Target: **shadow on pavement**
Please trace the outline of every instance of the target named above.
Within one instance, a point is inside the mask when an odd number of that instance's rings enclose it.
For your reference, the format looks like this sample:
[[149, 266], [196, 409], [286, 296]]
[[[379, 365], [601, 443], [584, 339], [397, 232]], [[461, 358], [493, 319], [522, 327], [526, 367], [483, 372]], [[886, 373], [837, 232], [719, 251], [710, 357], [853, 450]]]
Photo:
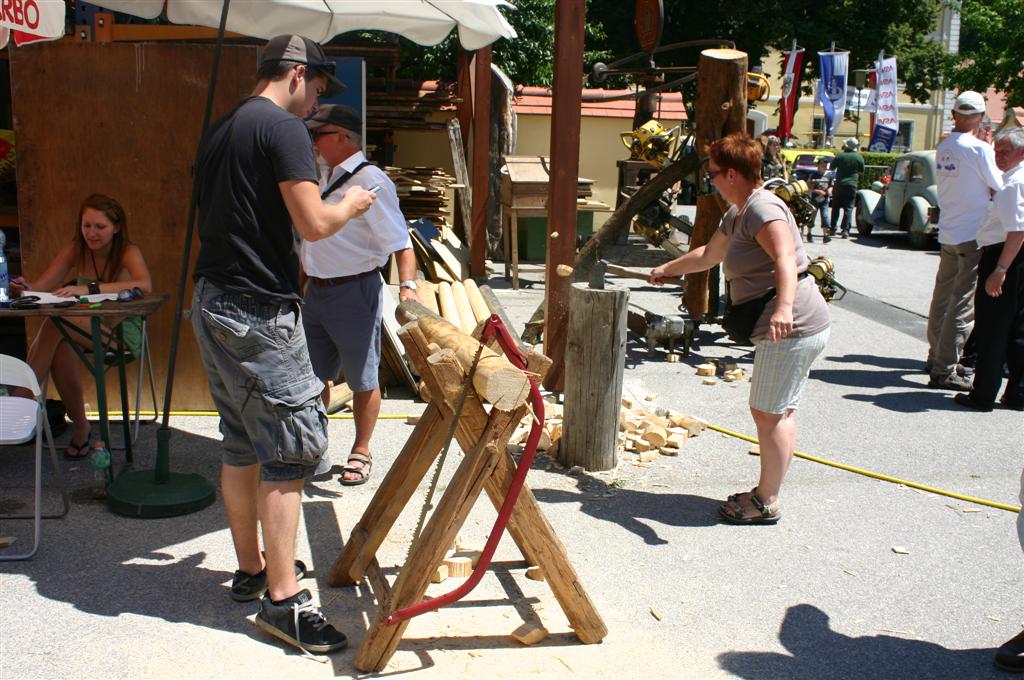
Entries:
[[851, 394], [844, 397], [854, 401], [870, 403], [883, 409], [901, 413], [921, 413], [929, 411], [951, 411], [966, 412], [967, 410], [955, 404], [953, 400], [954, 392], [922, 389], [916, 391], [870, 395]]
[[649, 545], [661, 545], [669, 543], [659, 535], [655, 528], [643, 520], [675, 527], [705, 527], [719, 524], [717, 510], [722, 501], [705, 497], [686, 494], [654, 493], [614, 487], [598, 479], [583, 475], [576, 479], [578, 491], [555, 489], [535, 489], [534, 494], [541, 503], [579, 503], [582, 512], [596, 519], [616, 524], [641, 538]]
[[718, 663], [723, 670], [742, 678], [786, 678], [790, 680], [820, 680], [824, 678], [840, 677], [848, 679], [880, 680], [888, 678], [910, 678], [949, 679], [1003, 677], [992, 666], [993, 649], [952, 650], [934, 643], [886, 635], [852, 637], [835, 632], [830, 628], [828, 615], [813, 605], [801, 604], [789, 608], [780, 628], [779, 640], [789, 653], [763, 652], [727, 652], [718, 656]]
[[[915, 250], [912, 246], [907, 232], [895, 231], [878, 232], [874, 230], [870, 236], [859, 235], [854, 229], [851, 236], [858, 245], [876, 248], [881, 248], [897, 250]], [[933, 240], [931, 245], [924, 253], [935, 256], [939, 255], [939, 245], [937, 240]]]

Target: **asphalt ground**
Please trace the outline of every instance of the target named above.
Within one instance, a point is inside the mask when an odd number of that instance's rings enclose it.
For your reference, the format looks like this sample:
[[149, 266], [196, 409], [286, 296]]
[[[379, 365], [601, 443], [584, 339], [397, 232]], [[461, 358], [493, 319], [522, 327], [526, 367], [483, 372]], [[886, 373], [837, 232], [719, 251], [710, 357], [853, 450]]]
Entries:
[[[632, 454], [622, 454], [616, 469], [598, 474], [567, 470], [539, 455], [528, 480], [610, 630], [601, 645], [579, 645], [546, 585], [522, 578], [526, 565], [507, 537], [499, 548], [496, 567], [463, 602], [413, 621], [384, 675], [427, 677], [864, 678], [1000, 678], [991, 663], [993, 649], [1024, 626], [1024, 561], [1014, 528], [1015, 514], [920, 491], [802, 460], [794, 461], [781, 498], [784, 518], [776, 527], [736, 527], [718, 522], [716, 509], [726, 496], [754, 485], [758, 464], [745, 441], [709, 431], [688, 441], [680, 456], [642, 465]], [[140, 521], [113, 515], [91, 497], [92, 473], [86, 464], [60, 461], [74, 499], [69, 517], [44, 522], [42, 549], [32, 561], [0, 564], [0, 678], [53, 678], [356, 676], [352, 649], [318, 664], [264, 636], [249, 621], [257, 608], [230, 602], [227, 589], [235, 565], [220, 497], [212, 507], [185, 517]], [[925, 388], [923, 324], [937, 260], [934, 252], [910, 251], [903, 235], [883, 234], [807, 248], [834, 257], [838, 278], [854, 292], [832, 307], [833, 326], [828, 348], [813, 369], [799, 412], [798, 450], [836, 461], [1000, 503], [1017, 504], [1024, 435], [1020, 413], [1003, 410], [982, 414], [960, 410], [949, 393]], [[396, 419], [380, 421], [375, 439], [375, 467], [370, 484], [350, 489], [324, 478], [307, 486], [297, 552], [313, 569], [304, 585], [315, 589], [326, 614], [357, 646], [376, 607], [367, 587], [329, 588], [323, 577], [412, 428]], [[708, 358], [730, 359], [748, 368], [753, 355], [726, 342], [716, 326], [706, 326], [690, 356], [673, 365], [630, 335], [624, 380], [631, 395], [752, 435], [745, 383], [704, 386], [692, 367]], [[217, 480], [219, 437], [216, 418], [174, 417], [171, 466]], [[19, 510], [28, 502], [29, 449], [18, 446], [3, 460], [1, 510]], [[526, 265], [520, 292], [496, 277], [491, 284], [520, 324], [543, 298], [541, 267]], [[422, 496], [407, 509], [381, 549], [379, 561], [392, 576], [403, 562]], [[672, 313], [678, 300], [671, 291], [626, 280], [632, 302], [659, 313]], [[489, 501], [478, 502], [461, 534], [465, 543], [482, 547], [495, 514]], [[662, 259], [661, 253], [634, 241], [605, 253], [610, 260], [642, 268]], [[507, 637], [521, 622], [539, 620], [552, 632], [547, 641], [524, 648]], [[383, 407], [387, 414], [418, 414], [425, 406], [394, 389]], [[352, 421], [338, 419], [329, 425], [335, 459], [351, 444]], [[28, 521], [0, 521], [0, 535], [17, 537], [16, 549], [30, 539]], [[140, 439], [139, 468], [153, 464], [154, 426], [146, 426]], [[442, 492], [459, 458], [451, 456], [442, 474]], [[460, 582], [451, 579], [430, 589], [435, 596]]]

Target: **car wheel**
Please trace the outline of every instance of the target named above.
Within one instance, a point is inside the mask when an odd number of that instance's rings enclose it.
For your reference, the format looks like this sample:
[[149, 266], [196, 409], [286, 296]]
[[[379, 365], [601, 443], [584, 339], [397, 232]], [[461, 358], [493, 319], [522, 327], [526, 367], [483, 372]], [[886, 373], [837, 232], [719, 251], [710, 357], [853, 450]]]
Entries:
[[856, 226], [858, 234], [865, 236], [872, 234], [873, 225], [869, 220], [869, 216], [865, 215], [866, 207], [863, 201], [858, 199], [855, 212]]

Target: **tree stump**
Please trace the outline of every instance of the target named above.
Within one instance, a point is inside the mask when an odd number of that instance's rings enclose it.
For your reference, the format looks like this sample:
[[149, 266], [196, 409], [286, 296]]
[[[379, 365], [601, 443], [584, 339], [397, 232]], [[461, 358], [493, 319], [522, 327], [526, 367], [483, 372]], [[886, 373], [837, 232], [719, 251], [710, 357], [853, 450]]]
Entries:
[[574, 283], [570, 287], [568, 336], [565, 357], [565, 390], [564, 427], [558, 450], [559, 462], [568, 467], [579, 465], [590, 471], [610, 470], [616, 466], [620, 407], [621, 402], [627, 323], [628, 288], [609, 286], [605, 289], [592, 289], [582, 283]]
[[[697, 155], [704, 158], [709, 144], [726, 135], [746, 129], [746, 85], [747, 53], [732, 49], [709, 49], [701, 52], [698, 64], [695, 143]], [[698, 195], [696, 217], [690, 243], [690, 249], [705, 245], [716, 230], [726, 207], [724, 202], [718, 195]], [[705, 271], [687, 275], [683, 301], [692, 318], [701, 319], [708, 313], [709, 273]]]

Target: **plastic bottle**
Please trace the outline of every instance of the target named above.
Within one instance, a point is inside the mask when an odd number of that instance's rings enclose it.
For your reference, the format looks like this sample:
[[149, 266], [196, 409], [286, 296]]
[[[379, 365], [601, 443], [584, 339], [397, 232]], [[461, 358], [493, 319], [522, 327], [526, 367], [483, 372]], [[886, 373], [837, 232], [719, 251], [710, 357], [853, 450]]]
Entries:
[[111, 468], [111, 454], [102, 441], [99, 441], [94, 444], [90, 462], [94, 475], [95, 488], [93, 494], [94, 498], [102, 499], [107, 497], [107, 487], [110, 480]]
[[8, 265], [5, 253], [6, 237], [2, 229], [0, 229], [0, 305], [6, 305], [9, 303], [8, 290], [9, 280]]

